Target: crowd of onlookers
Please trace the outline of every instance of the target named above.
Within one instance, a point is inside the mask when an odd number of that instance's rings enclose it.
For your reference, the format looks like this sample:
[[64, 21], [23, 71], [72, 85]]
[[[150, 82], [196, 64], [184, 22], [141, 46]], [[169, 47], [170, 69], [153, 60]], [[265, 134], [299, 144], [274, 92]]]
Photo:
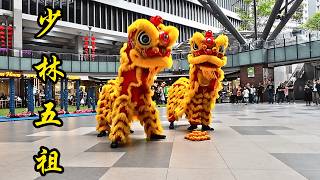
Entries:
[[166, 104], [167, 97], [168, 93], [168, 90], [169, 86], [165, 83], [167, 82], [162, 81], [164, 82], [158, 83], [160, 82], [155, 82], [151, 88], [154, 93], [153, 98], [152, 96], [152, 100], [156, 102], [156, 104], [160, 105], [161, 104]]
[[[287, 82], [281, 83], [276, 89], [272, 81], [269, 81], [265, 86], [261, 83], [257, 86], [248, 83], [244, 86], [238, 86], [232, 90], [232, 94], [230, 98], [230, 103], [246, 103], [244, 104], [253, 103], [262, 103], [263, 101], [264, 94], [266, 94], [268, 104], [278, 103], [276, 104], [287, 103], [295, 103], [294, 86], [292, 82]], [[316, 105], [320, 105], [320, 80], [316, 80], [312, 81], [307, 81], [304, 87], [304, 98], [307, 106], [311, 105], [311, 101]]]

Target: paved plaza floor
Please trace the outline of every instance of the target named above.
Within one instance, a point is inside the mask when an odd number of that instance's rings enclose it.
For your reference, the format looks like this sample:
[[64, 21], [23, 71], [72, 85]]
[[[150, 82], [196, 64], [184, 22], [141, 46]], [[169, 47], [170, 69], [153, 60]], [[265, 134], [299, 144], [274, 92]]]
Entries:
[[[45, 127], [38, 129], [34, 128], [31, 121], [4, 122], [0, 123], [0, 178], [5, 180], [12, 179], [55, 179], [94, 180], [98, 179], [109, 180], [206, 180], [300, 180], [308, 179], [313, 180], [320, 180], [320, 106], [308, 107], [302, 104], [268, 105], [270, 104], [248, 105], [217, 104], [213, 114], [215, 131], [210, 133], [211, 140], [200, 142], [189, 141], [184, 139], [188, 125], [185, 119], [178, 122], [176, 130], [168, 130], [165, 108], [159, 108], [167, 139], [163, 141], [151, 142], [146, 142], [142, 126], [136, 122], [132, 128], [135, 132], [131, 136], [131, 144], [125, 147], [114, 149], [110, 149], [110, 141], [105, 138], [97, 138], [95, 130], [95, 120], [94, 116], [64, 118], [64, 126], [60, 128], [54, 127]], [[34, 170], [34, 162], [32, 158], [39, 150], [40, 146], [45, 146], [49, 148], [57, 148], [61, 154], [61, 164], [65, 169], [64, 174], [49, 174], [42, 178]]]

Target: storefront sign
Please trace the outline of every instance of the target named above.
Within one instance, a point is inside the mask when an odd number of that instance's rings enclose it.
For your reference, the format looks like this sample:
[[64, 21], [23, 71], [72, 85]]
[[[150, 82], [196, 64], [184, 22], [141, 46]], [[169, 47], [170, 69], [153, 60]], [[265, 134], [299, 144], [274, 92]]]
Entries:
[[10, 72], [0, 72], [0, 77], [16, 77], [17, 78], [21, 77], [21, 74], [20, 73]]
[[254, 67], [248, 67], [247, 69], [247, 73], [249, 78], [254, 77], [255, 77], [255, 71]]

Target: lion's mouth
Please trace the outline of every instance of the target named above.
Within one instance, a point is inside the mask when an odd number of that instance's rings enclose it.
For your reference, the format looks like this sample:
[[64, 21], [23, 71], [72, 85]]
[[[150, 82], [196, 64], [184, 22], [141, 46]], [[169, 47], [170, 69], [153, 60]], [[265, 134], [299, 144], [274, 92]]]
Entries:
[[216, 56], [221, 59], [222, 57], [223, 59], [224, 55], [222, 52], [218, 52], [216, 49], [212, 49], [209, 48], [205, 49], [201, 49], [193, 52], [193, 56], [196, 57], [202, 55], [209, 55]]
[[208, 80], [218, 79], [219, 78], [219, 74], [217, 70], [219, 67], [217, 65], [209, 63], [210, 62], [206, 62], [198, 64], [197, 65], [198, 68], [201, 72], [203, 77]]
[[171, 49], [167, 49], [166, 47], [159, 46], [157, 47], [151, 47], [145, 50], [145, 55], [148, 57], [170, 57], [171, 53]]

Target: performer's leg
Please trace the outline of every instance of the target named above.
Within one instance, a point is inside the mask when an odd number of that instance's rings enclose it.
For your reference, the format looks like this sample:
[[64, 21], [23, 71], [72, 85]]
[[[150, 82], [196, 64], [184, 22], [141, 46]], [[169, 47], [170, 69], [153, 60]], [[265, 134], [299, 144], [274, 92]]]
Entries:
[[[210, 128], [210, 124], [212, 121], [211, 115], [212, 117], [211, 110], [211, 104], [210, 99], [205, 99], [203, 102], [203, 111], [201, 115], [202, 115], [201, 118], [202, 130], [205, 131], [210, 130], [214, 130], [211, 126]], [[214, 99], [213, 101], [215, 101]]]
[[144, 125], [144, 129], [148, 139], [153, 140], [161, 139], [165, 139], [166, 137], [165, 135], [161, 135], [161, 134], [163, 130], [160, 120], [159, 115], [159, 113], [154, 102], [151, 103], [151, 104], [140, 107], [141, 111], [139, 111], [139, 117], [140, 121], [142, 121]]
[[113, 148], [117, 148], [119, 143], [126, 143], [127, 141], [128, 136], [130, 133], [130, 125], [132, 117], [132, 110], [130, 107], [129, 101], [129, 97], [127, 95], [123, 95], [121, 96], [115, 100], [113, 107], [112, 116], [112, 123], [111, 130], [109, 135], [109, 139], [112, 141], [111, 146]]
[[110, 130], [110, 127], [107, 120], [108, 113], [110, 110], [106, 105], [106, 100], [103, 100], [98, 102], [97, 112], [96, 119], [97, 121], [96, 130], [100, 133], [96, 136], [98, 137], [102, 137], [107, 135], [107, 132], [105, 132]]

